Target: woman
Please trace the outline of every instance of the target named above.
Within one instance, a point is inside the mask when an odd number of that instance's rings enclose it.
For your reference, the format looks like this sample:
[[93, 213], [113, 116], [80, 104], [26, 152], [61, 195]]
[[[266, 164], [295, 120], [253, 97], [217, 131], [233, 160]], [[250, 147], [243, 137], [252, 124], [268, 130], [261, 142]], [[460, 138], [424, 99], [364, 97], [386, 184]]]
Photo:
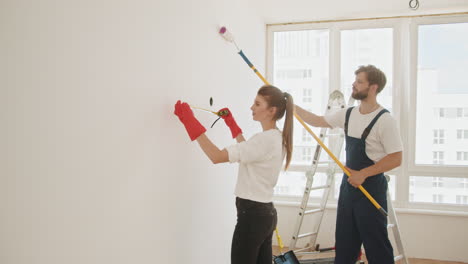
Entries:
[[[277, 214], [272, 202], [273, 192], [285, 157], [286, 155], [286, 170], [289, 165], [292, 156], [293, 116], [294, 102], [290, 95], [271, 85], [267, 85], [260, 88], [251, 108], [253, 119], [261, 123], [263, 131], [246, 141], [242, 135], [242, 131], [235, 121], [231, 112], [226, 108], [220, 110], [228, 110], [229, 114], [222, 117], [230, 129], [232, 136], [238, 143], [221, 150], [211, 142], [209, 138], [205, 135], [206, 129], [198, 122], [188, 104], [178, 101], [175, 106], [175, 113], [184, 125], [192, 141], [196, 139], [202, 149], [214, 164], [226, 162], [239, 162], [238, 178], [235, 190], [237, 213], [237, 222], [233, 237], [231, 252], [231, 264], [272, 264], [272, 235], [277, 223]], [[276, 121], [280, 120], [286, 113], [286, 117], [282, 133], [276, 126]]]

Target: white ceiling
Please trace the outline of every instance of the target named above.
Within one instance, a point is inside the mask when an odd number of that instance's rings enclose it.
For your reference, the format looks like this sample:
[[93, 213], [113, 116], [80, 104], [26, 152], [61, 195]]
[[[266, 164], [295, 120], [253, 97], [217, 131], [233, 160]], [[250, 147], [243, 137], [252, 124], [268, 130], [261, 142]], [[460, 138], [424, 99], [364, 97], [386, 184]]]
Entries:
[[266, 24], [291, 22], [310, 21], [333, 19], [360, 18], [367, 17], [375, 17], [401, 15], [415, 15], [432, 13], [453, 12], [464, 12], [468, 11], [468, 0], [419, 0], [420, 8], [416, 11], [409, 9], [409, 0], [249, 0], [251, 6], [261, 17]]

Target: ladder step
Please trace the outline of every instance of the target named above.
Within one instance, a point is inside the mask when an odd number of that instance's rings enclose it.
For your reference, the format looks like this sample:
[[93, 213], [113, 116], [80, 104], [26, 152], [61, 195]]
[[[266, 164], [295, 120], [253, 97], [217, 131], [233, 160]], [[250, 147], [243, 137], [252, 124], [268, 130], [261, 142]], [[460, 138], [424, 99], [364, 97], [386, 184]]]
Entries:
[[317, 232], [309, 232], [311, 233], [306, 233], [298, 235], [297, 239], [301, 239], [302, 238], [311, 236], [316, 235], [317, 235]]
[[318, 251], [314, 251], [315, 249], [315, 247], [306, 247], [304, 248], [296, 249], [295, 248], [294, 253], [299, 253], [301, 255], [312, 254], [316, 254], [320, 253]]
[[321, 186], [313, 187], [308, 190], [312, 191], [314, 190], [325, 189], [330, 188], [330, 185], [323, 185]]
[[320, 162], [313, 161], [314, 164], [323, 165], [327, 165], [332, 164], [335, 162], [332, 160], [328, 160], [330, 161], [318, 161]]
[[392, 228], [396, 226], [393, 224], [389, 224], [388, 223], [387, 228]]
[[394, 257], [394, 261], [402, 260], [403, 259], [403, 255], [399, 255]]
[[308, 210], [304, 212], [304, 216], [305, 215], [316, 213], [325, 211], [322, 209], [311, 209], [313, 210]]

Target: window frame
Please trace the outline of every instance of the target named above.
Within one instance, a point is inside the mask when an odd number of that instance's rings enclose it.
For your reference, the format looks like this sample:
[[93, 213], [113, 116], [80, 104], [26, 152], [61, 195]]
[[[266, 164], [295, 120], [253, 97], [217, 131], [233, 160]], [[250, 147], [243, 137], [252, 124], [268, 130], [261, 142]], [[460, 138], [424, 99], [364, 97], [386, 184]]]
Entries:
[[[399, 126], [405, 151], [402, 166], [386, 173], [397, 176], [394, 206], [400, 208], [468, 212], [468, 206], [416, 202], [410, 201], [410, 178], [414, 176], [464, 178], [468, 178], [465, 172], [468, 167], [464, 165], [447, 165], [443, 164], [433, 165], [421, 165], [415, 163], [416, 134], [415, 136], [416, 122], [418, 43], [418, 26], [422, 25], [460, 23], [468, 23], [468, 14], [446, 15], [422, 17], [401, 17], [377, 19], [365, 19], [354, 21], [320, 22], [314, 23], [283, 24], [267, 25], [267, 32], [266, 77], [271, 80], [274, 69], [273, 37], [275, 32], [302, 30], [329, 30], [329, 76], [328, 85], [330, 94], [335, 88], [341, 89], [340, 77], [341, 73], [341, 30], [352, 30], [382, 28], [393, 28], [393, 85], [392, 98], [393, 114]], [[292, 164], [289, 168], [295, 171], [308, 169], [311, 165], [296, 165]], [[336, 203], [334, 187], [330, 189], [329, 202]], [[318, 166], [316, 173], [326, 172], [326, 167]], [[302, 197], [288, 197], [288, 201], [300, 201]], [[284, 201], [281, 196], [275, 195], [275, 200]], [[319, 201], [311, 198], [311, 203]], [[342, 173], [338, 167], [336, 173]], [[341, 156], [339, 160], [345, 160]]]
[[[415, 163], [416, 127], [417, 83], [418, 65], [418, 27], [422, 25], [451, 24], [449, 23], [468, 23], [468, 15], [444, 15], [439, 17], [425, 17], [413, 18], [409, 20], [409, 39], [408, 43], [410, 56], [408, 56], [410, 62], [409, 77], [408, 75], [409, 85], [406, 95], [409, 100], [407, 111], [409, 119], [405, 124], [408, 134], [407, 149], [408, 155], [406, 156], [408, 161], [404, 169], [404, 174], [409, 178], [413, 176], [419, 176], [449, 178], [467, 178], [465, 172], [468, 168], [464, 166], [440, 164], [434, 165], [419, 165]], [[455, 211], [468, 212], [468, 205], [425, 203], [419, 202], [408, 202], [406, 208], [448, 211]]]

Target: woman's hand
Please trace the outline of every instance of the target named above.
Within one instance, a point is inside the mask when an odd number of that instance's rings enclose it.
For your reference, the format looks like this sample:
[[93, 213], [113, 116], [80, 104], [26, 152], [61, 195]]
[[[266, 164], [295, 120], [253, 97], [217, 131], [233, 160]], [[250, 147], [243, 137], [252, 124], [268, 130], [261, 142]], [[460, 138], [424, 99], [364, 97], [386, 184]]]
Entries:
[[220, 115], [223, 119], [228, 127], [230, 128], [232, 136], [232, 138], [236, 138], [239, 134], [242, 134], [242, 130], [241, 129], [237, 124], [233, 117], [232, 113], [231, 112], [228, 108], [223, 108], [219, 110], [218, 113], [220, 112], [227, 111], [227, 114], [223, 115]]
[[193, 112], [188, 104], [179, 100], [178, 100], [174, 107], [174, 114], [178, 116], [179, 120], [183, 123], [189, 136], [192, 141], [196, 139], [202, 134], [206, 132], [206, 130], [204, 126], [196, 119], [193, 113]]

